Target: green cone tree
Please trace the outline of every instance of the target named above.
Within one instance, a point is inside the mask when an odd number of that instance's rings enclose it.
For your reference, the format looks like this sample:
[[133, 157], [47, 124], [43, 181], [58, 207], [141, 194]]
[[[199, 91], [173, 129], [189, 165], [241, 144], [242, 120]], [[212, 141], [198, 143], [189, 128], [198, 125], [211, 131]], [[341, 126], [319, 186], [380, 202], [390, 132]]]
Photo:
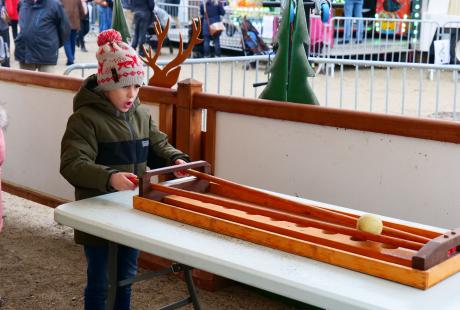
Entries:
[[128, 25], [127, 24], [122, 5], [121, 0], [114, 0], [113, 3], [112, 25], [113, 26], [111, 27], [121, 33], [122, 39], [125, 43], [128, 43], [128, 41], [131, 37], [131, 36]]
[[310, 65], [304, 45], [309, 46], [309, 36], [306, 21], [305, 13], [302, 0], [298, 0], [299, 5], [296, 6], [292, 32], [291, 33], [290, 14], [291, 8], [293, 4], [292, 0], [288, 0], [289, 2], [283, 10], [282, 19], [278, 34], [278, 49], [276, 55], [270, 68], [271, 75], [267, 85], [258, 98], [264, 99], [318, 105], [318, 101], [313, 91], [308, 82], [308, 78], [315, 75]]

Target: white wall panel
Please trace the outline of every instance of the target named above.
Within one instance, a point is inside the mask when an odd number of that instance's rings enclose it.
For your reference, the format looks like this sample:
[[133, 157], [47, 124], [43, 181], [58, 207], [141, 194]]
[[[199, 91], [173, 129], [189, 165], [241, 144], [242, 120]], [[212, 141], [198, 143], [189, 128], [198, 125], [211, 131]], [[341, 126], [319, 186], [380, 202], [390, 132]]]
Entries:
[[460, 145], [406, 137], [270, 119], [219, 112], [217, 116], [216, 161], [216, 175], [249, 185], [288, 194], [355, 209], [446, 228], [457, 227], [460, 222]]
[[[0, 103], [4, 104], [9, 118], [9, 123], [6, 133], [6, 159], [2, 172], [2, 179], [43, 193], [61, 198], [73, 200], [73, 189], [59, 173], [60, 153], [60, 144], [68, 118], [72, 112], [72, 108], [74, 92], [64, 90], [26, 85], [0, 81]], [[159, 110], [157, 106], [150, 106], [149, 108], [155, 120], [158, 120]]]

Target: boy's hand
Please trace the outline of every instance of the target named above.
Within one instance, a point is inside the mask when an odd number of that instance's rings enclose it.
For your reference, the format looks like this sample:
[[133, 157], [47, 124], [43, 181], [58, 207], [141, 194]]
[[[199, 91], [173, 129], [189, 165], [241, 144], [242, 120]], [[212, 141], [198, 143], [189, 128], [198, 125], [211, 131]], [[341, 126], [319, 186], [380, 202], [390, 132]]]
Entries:
[[135, 174], [126, 172], [120, 172], [112, 174], [109, 181], [111, 186], [115, 189], [119, 191], [128, 190], [134, 190], [137, 186], [137, 177]]
[[[184, 171], [186, 170], [181, 170], [183, 171], [176, 171], [172, 173], [174, 174], [176, 178], [180, 178], [188, 176], [188, 174]], [[175, 165], [185, 164], [187, 162], [181, 159], [177, 159], [175, 162]]]

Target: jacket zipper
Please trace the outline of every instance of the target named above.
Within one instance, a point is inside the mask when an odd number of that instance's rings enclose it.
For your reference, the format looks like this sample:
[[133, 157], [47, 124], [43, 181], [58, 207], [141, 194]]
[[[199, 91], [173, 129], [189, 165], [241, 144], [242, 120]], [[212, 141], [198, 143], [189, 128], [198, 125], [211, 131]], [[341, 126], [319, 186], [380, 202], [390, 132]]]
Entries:
[[127, 126], [131, 135], [132, 140], [134, 145], [133, 155], [134, 163], [134, 174], [138, 175], [137, 158], [137, 152], [134, 130], [131, 123], [129, 121], [128, 113], [125, 113], [125, 121], [127, 124]]

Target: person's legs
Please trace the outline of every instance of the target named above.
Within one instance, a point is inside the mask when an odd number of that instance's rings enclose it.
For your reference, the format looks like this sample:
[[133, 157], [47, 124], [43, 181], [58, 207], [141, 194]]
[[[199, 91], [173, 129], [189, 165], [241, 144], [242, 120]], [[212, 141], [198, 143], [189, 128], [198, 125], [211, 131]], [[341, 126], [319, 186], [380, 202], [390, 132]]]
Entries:
[[[9, 29], [7, 29], [5, 30], [0, 32], [0, 35], [3, 39], [4, 43], [6, 43], [7, 47], [7, 51], [6, 51], [9, 55], [10, 47], [10, 42]], [[8, 56], [1, 65], [3, 67], [10, 67], [10, 56]]]
[[[355, 2], [353, 8], [353, 16], [358, 18], [362, 18], [363, 17], [362, 12], [363, 4], [363, 0], [355, 0]], [[360, 42], [363, 40], [363, 21], [361, 20], [358, 21], [357, 30], [357, 41]]]
[[151, 15], [146, 13], [140, 24], [139, 39], [139, 50], [142, 54], [143, 52], [142, 47], [144, 44], [146, 40], [146, 36], [148, 29], [148, 28], [151, 23]]
[[90, 18], [85, 18], [81, 20], [80, 29], [78, 36], [79, 46], [80, 46], [82, 51], [84, 52], [88, 52], [87, 51], [84, 38], [88, 33], [90, 28], [89, 19]]
[[55, 65], [36, 65], [36, 69], [37, 68], [39, 72], [54, 73], [55, 67]]
[[20, 63], [19, 66], [20, 64], [20, 69], [24, 70], [35, 71], [39, 68], [38, 67], [36, 64], [32, 64]]
[[[119, 245], [118, 250], [118, 255], [117, 260], [118, 264], [117, 269], [117, 280], [119, 281], [132, 278], [136, 276], [137, 270], [137, 262], [139, 251], [135, 249], [125, 246]], [[131, 285], [127, 285], [125, 286], [117, 288], [115, 304], [115, 310], [130, 310], [131, 289]]]
[[12, 28], [13, 41], [15, 39], [16, 39], [18, 32], [18, 20], [12, 20], [11, 19], [10, 24]]
[[344, 39], [345, 41], [349, 41], [351, 38], [351, 32], [352, 18], [354, 4], [352, 0], [346, 0], [344, 6], [344, 16], [346, 17], [344, 25]]
[[76, 42], [77, 30], [72, 30], [70, 35], [71, 43], [70, 41], [71, 45], [71, 49], [73, 58], [73, 61], [75, 61], [75, 52]]
[[204, 38], [203, 46], [203, 50], [204, 56], [205, 58], [210, 57], [210, 41], [211, 37], [208, 35], [204, 35], [203, 40]]
[[216, 57], [221, 57], [221, 53], [220, 40], [220, 34], [213, 37], [214, 48], [215, 56]]
[[105, 8], [99, 5], [97, 5], [98, 12], [99, 18], [99, 32], [101, 32], [105, 30], [104, 28], [106, 27], [105, 22]]
[[84, 292], [84, 310], [104, 310], [107, 298], [108, 278], [107, 274], [108, 256], [108, 246], [84, 246], [84, 250], [87, 261], [87, 285]]
[[140, 36], [139, 38], [140, 26], [142, 17], [140, 12], [135, 12], [134, 15], [134, 30], [133, 39], [131, 43], [131, 47], [132, 45], [133, 49], [136, 49], [139, 43]]
[[100, 17], [99, 20], [100, 23], [99, 28], [100, 32], [111, 28], [112, 10], [112, 8], [108, 7], [104, 7], [98, 6], [99, 10]]
[[65, 42], [64, 43], [64, 48], [67, 59], [67, 61], [66, 65], [71, 65], [74, 63], [75, 57], [75, 51], [76, 37], [77, 31], [74, 29], [72, 29], [69, 36]]

